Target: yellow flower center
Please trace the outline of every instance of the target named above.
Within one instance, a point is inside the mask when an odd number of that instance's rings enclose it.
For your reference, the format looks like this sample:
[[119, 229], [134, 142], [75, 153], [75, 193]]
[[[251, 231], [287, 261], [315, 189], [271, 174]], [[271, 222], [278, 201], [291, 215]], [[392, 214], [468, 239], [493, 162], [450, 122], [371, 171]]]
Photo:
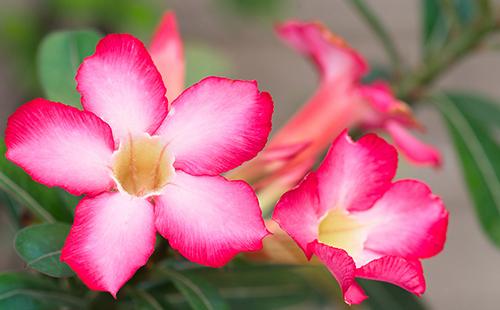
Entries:
[[339, 248], [345, 250], [350, 256], [354, 258], [361, 254], [366, 237], [365, 226], [359, 223], [358, 221], [348, 214], [348, 212], [339, 208], [335, 208], [327, 213], [320, 222], [318, 240], [323, 243], [333, 247]]
[[121, 143], [120, 148], [115, 152], [112, 168], [115, 179], [123, 190], [132, 195], [141, 197], [144, 196], [149, 196], [159, 192], [168, 182], [174, 174], [173, 161], [173, 156], [167, 152], [165, 144], [157, 137], [151, 137], [145, 134], [145, 136], [130, 138], [126, 141]]

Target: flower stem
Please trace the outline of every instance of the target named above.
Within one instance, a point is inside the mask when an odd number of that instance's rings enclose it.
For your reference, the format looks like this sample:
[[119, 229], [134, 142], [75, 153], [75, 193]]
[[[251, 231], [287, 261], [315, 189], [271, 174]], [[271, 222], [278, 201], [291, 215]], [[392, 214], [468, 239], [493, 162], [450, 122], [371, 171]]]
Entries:
[[402, 59], [392, 39], [380, 20], [373, 12], [371, 8], [362, 0], [346, 1], [353, 6], [364, 19], [366, 23], [370, 26], [374, 33], [379, 39], [388, 55], [393, 67], [395, 73], [399, 75], [401, 71]]

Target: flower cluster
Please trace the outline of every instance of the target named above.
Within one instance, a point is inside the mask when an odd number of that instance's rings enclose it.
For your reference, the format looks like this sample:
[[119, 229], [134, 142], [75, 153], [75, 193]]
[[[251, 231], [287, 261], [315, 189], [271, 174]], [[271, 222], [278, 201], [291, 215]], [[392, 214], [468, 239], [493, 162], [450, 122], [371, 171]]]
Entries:
[[[76, 207], [74, 222], [60, 256], [89, 288], [116, 294], [141, 266], [145, 265], [154, 250], [156, 232], [168, 240], [170, 246], [191, 261], [211, 267], [222, 267], [238, 253], [261, 250], [263, 240], [268, 234], [254, 189], [243, 181], [230, 181], [220, 175], [255, 157], [264, 147], [271, 129], [273, 103], [269, 93], [259, 91], [256, 82], [209, 77], [184, 90], [184, 64], [183, 49], [173, 13], [166, 13], [149, 50], [138, 39], [126, 34], [110, 34], [100, 41], [94, 54], [83, 61], [76, 76], [83, 110], [43, 99], [36, 99], [20, 107], [9, 119], [6, 132], [7, 158], [21, 167], [35, 180], [48, 186], [58, 186], [75, 195], [85, 195]], [[391, 282], [419, 295], [425, 291], [425, 284], [420, 259], [430, 257], [441, 251], [445, 240], [448, 216], [440, 199], [423, 183], [413, 180], [392, 181], [397, 167], [397, 150], [373, 133], [354, 143], [343, 128], [359, 125], [369, 128], [382, 128], [392, 135], [397, 147], [412, 160], [421, 163], [439, 164], [439, 155], [435, 150], [410, 136], [406, 129], [416, 124], [405, 104], [395, 99], [387, 85], [381, 82], [364, 85], [359, 81], [367, 67], [365, 61], [352, 49], [317, 23], [288, 22], [278, 27], [280, 36], [302, 53], [312, 58], [322, 74], [319, 90], [297, 115], [279, 131], [257, 159], [238, 170], [247, 180], [273, 174], [254, 188], [271, 187], [277, 175], [284, 193], [310, 170], [317, 154], [337, 137], [317, 172], [310, 172], [299, 185], [283, 195], [277, 204], [272, 217], [300, 247], [308, 259], [316, 255], [328, 268], [339, 283], [348, 304], [359, 303], [366, 297], [354, 278], [365, 278]]]

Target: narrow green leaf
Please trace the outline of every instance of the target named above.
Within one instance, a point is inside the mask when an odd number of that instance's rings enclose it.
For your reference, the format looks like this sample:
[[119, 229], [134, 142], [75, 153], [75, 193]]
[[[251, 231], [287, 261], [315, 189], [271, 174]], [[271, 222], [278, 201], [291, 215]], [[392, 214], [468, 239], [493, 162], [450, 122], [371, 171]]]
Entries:
[[20, 257], [26, 262], [27, 266], [40, 272], [55, 277], [63, 277], [72, 276], [73, 273], [69, 266], [60, 261], [61, 250], [63, 246], [70, 229], [70, 225], [59, 223], [43, 224], [30, 226], [23, 229], [17, 233], [15, 240], [15, 248]]
[[86, 301], [58, 288], [55, 283], [46, 279], [39, 278], [29, 274], [19, 273], [4, 273], [0, 275], [0, 309], [46, 310], [50, 310], [64, 308], [69, 309], [85, 309]]
[[500, 127], [500, 104], [496, 102], [492, 99], [485, 96], [471, 93], [461, 92], [454, 92], [452, 93], [447, 93], [448, 97], [467, 118], [473, 118], [477, 122], [481, 123], [488, 127]]
[[[72, 222], [72, 210], [77, 204], [71, 205], [63, 198], [60, 192], [62, 190], [55, 188], [49, 188], [36, 182], [20, 168], [5, 158], [6, 147], [3, 139], [0, 139], [0, 165], [1, 169], [0, 174], [0, 188], [6, 195], [0, 196], [1, 201], [6, 204], [11, 203], [12, 208], [16, 208], [18, 213], [24, 207], [28, 208], [36, 217], [45, 222], [53, 222], [57, 221]], [[10, 200], [6, 200], [7, 196]]]
[[189, 304], [193, 309], [202, 310], [228, 309], [229, 307], [222, 298], [216, 288], [211, 285], [196, 275], [187, 273], [180, 272], [164, 268], [165, 269], [160, 269], [162, 273], [170, 278], [174, 285], [182, 294], [185, 297]]
[[463, 109], [463, 104], [457, 104], [457, 95], [451, 96], [443, 94], [438, 96], [433, 97], [442, 115], [448, 126], [449, 131], [455, 145], [456, 150], [461, 161], [463, 171], [468, 188], [474, 202], [477, 215], [482, 225], [483, 229], [493, 242], [500, 248], [500, 159], [499, 161], [500, 147], [497, 142], [493, 139], [491, 132], [484, 127], [484, 123], [470, 115]]
[[95, 50], [96, 45], [101, 37], [101, 35], [94, 31], [87, 30], [83, 31], [67, 31], [55, 32], [47, 36], [41, 43], [38, 54], [38, 71], [41, 84], [46, 95], [50, 100], [60, 102], [80, 108], [80, 96], [76, 90], [76, 83], [75, 78], [77, 70], [84, 58], [92, 54]]
[[134, 305], [134, 309], [143, 310], [160, 310], [164, 309], [163, 307], [157, 299], [146, 291], [142, 290], [134, 289], [131, 293], [131, 298]]
[[426, 309], [425, 305], [419, 298], [403, 289], [388, 283], [370, 280], [358, 279], [359, 282], [369, 297], [364, 303], [370, 310], [398, 310], [402, 309], [409, 310], [422, 310]]

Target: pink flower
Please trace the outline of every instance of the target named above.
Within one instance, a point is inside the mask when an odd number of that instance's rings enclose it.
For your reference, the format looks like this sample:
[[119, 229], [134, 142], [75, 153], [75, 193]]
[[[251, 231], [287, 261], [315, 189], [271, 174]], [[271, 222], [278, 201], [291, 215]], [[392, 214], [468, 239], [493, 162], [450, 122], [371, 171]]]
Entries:
[[172, 102], [184, 89], [185, 85], [185, 63], [184, 59], [183, 44], [178, 29], [175, 14], [169, 10], [163, 16], [161, 21], [154, 34], [149, 50], [154, 63], [158, 69], [162, 77], [164, 84], [169, 86], [167, 90], [167, 97], [169, 102]]
[[316, 159], [332, 140], [336, 138], [344, 128], [360, 127], [385, 130], [392, 136], [396, 145], [405, 156], [415, 163], [435, 166], [440, 164], [440, 154], [434, 148], [423, 143], [410, 134], [409, 128], [419, 128], [408, 106], [395, 98], [388, 85], [380, 81], [367, 85], [361, 84], [361, 78], [368, 70], [368, 65], [361, 55], [319, 23], [290, 21], [277, 26], [278, 35], [287, 43], [314, 63], [320, 75], [319, 87], [309, 100], [272, 138], [264, 150], [255, 159], [233, 172], [230, 176], [255, 182], [254, 187], [260, 191], [263, 201], [272, 201], [289, 188], [297, 183], [313, 165]]
[[332, 145], [325, 159], [316, 172], [312, 172], [296, 187], [282, 196], [275, 209], [273, 218], [295, 241], [309, 259], [315, 255], [323, 262], [340, 284], [346, 304], [358, 304], [366, 298], [360, 286], [356, 283], [355, 278], [365, 278], [393, 283], [419, 296], [425, 291], [425, 283], [420, 259], [431, 257], [439, 253], [443, 248], [446, 237], [448, 214], [440, 198], [434, 195], [426, 185], [416, 180], [401, 180], [392, 182], [397, 166], [397, 151], [382, 139], [373, 134], [366, 135], [357, 142], [353, 142], [344, 130]]
[[171, 246], [192, 262], [214, 267], [223, 266], [238, 252], [258, 250], [262, 247], [262, 239], [267, 233], [256, 197], [250, 186], [241, 181], [229, 181], [219, 175], [254, 157], [264, 146], [271, 128], [272, 100], [269, 94], [258, 90], [256, 82], [209, 77], [190, 87], [174, 100], [169, 110], [161, 76], [143, 44], [131, 35], [108, 35], [97, 44], [95, 54], [85, 59], [76, 76], [78, 90], [82, 97], [83, 111], [58, 103], [37, 99], [22, 106], [9, 119], [6, 132], [7, 157], [20, 166], [37, 181], [48, 186], [59, 186], [76, 195], [86, 195], [77, 206], [74, 223], [62, 251], [61, 259], [67, 262], [89, 288], [109, 292], [114, 296], [123, 284], [148, 260], [154, 249], [156, 231], [168, 240]]

